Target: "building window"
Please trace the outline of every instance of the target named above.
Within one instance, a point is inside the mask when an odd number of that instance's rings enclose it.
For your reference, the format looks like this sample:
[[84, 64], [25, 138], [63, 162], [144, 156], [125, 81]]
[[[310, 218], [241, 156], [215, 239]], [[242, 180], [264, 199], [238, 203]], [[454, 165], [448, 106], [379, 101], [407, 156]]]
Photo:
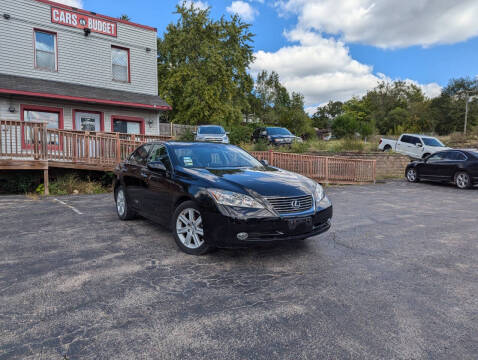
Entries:
[[99, 132], [104, 130], [103, 117], [103, 113], [94, 111], [73, 110], [74, 128], [75, 130], [95, 132]]
[[57, 38], [56, 34], [40, 30], [35, 30], [34, 34], [35, 44], [35, 67], [39, 69], [47, 70], [52, 71], [57, 71]]
[[130, 82], [130, 68], [129, 49], [121, 48], [112, 46], [111, 50], [112, 70], [112, 77], [114, 81]]
[[[50, 107], [30, 105], [21, 105], [21, 120], [25, 122], [47, 122], [47, 129], [63, 129], [63, 109]], [[38, 136], [36, 134], [32, 133], [31, 128], [25, 126], [23, 129], [23, 145], [27, 147], [32, 145], [34, 136]], [[54, 147], [60, 144], [59, 134], [49, 132], [47, 135], [47, 144]]]
[[123, 133], [128, 134], [145, 134], [144, 120], [140, 118], [126, 117], [112, 117], [112, 128], [113, 132]]
[[23, 117], [24, 121], [29, 122], [47, 122], [47, 128], [52, 129], [61, 129], [60, 116], [60, 111], [49, 111], [24, 109], [23, 113]]

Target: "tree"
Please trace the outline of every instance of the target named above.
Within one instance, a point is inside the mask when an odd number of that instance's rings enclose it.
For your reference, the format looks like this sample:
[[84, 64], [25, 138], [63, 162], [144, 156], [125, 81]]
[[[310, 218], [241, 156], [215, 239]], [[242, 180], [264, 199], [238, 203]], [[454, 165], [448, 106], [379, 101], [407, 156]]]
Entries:
[[119, 18], [120, 20], [131, 21], [131, 18], [126, 14], [122, 14]]
[[332, 130], [334, 135], [338, 138], [349, 137], [355, 135], [360, 130], [360, 126], [357, 120], [353, 116], [353, 115], [349, 113], [344, 114], [340, 115], [334, 119], [332, 126]]
[[158, 72], [159, 94], [172, 105], [171, 120], [178, 123], [197, 124], [217, 123], [227, 126], [241, 122], [243, 113], [247, 114], [250, 110], [248, 99], [253, 87], [253, 80], [246, 70], [253, 59], [253, 53], [251, 42], [254, 35], [249, 31], [250, 25], [242, 22], [237, 15], [228, 20], [223, 17], [217, 21], [210, 19], [210, 9], [201, 10], [192, 4], [188, 7], [185, 2], [175, 8], [179, 18], [177, 22], [168, 25], [163, 38], [158, 39]]
[[313, 126], [319, 129], [330, 129], [334, 119], [339, 115], [343, 114], [343, 103], [339, 101], [330, 101], [325, 105], [317, 108], [317, 110], [312, 117]]

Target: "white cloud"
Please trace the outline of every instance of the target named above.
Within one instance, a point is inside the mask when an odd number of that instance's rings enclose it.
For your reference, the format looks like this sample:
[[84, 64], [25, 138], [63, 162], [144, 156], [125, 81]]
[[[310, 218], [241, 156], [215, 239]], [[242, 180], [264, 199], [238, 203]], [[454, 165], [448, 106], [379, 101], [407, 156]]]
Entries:
[[478, 35], [478, 1], [474, 0], [358, 0], [284, 0], [275, 2], [281, 14], [293, 14], [298, 16], [297, 29], [309, 30], [342, 36], [343, 41], [367, 44], [383, 48], [393, 48], [420, 45], [425, 47], [437, 44], [450, 44], [466, 40]]
[[419, 86], [422, 90], [426, 97], [433, 98], [440, 96], [442, 89], [442, 88], [439, 84], [435, 83], [421, 84], [414, 80], [406, 79], [405, 82], [413, 84]]
[[66, 5], [78, 8], [83, 8], [83, 1], [81, 0], [56, 0], [57, 3], [61, 3]]
[[[284, 34], [288, 40], [298, 44], [283, 47], [275, 52], [258, 51], [254, 54], [256, 58], [250, 69], [254, 76], [262, 70], [275, 71], [279, 74], [281, 81], [289, 91], [296, 91], [304, 94], [306, 107], [310, 110], [315, 107], [331, 100], [345, 101], [354, 96], [361, 96], [374, 87], [382, 80], [392, 81], [383, 74], [374, 74], [372, 66], [363, 64], [353, 59], [344, 43], [333, 38], [325, 38], [314, 32], [309, 32], [295, 29]], [[442, 87], [435, 83], [423, 85], [413, 82], [421, 87], [428, 96], [438, 96]]]
[[208, 9], [209, 5], [207, 2], [200, 1], [184, 0], [180, 0], [179, 3], [183, 3], [188, 7], [190, 7], [192, 5], [197, 9], [204, 10]]
[[245, 21], [253, 21], [256, 15], [258, 15], [258, 11], [247, 2], [243, 1], [233, 1], [230, 6], [229, 6], [225, 9], [231, 14], [237, 14]]

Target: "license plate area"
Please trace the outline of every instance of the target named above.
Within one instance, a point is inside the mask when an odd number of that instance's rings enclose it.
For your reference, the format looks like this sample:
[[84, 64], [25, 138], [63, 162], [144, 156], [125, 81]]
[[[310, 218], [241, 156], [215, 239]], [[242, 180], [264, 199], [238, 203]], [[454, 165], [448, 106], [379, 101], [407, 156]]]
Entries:
[[310, 217], [303, 217], [299, 218], [295, 218], [287, 219], [287, 223], [289, 232], [294, 233], [304, 233], [312, 230], [312, 218]]

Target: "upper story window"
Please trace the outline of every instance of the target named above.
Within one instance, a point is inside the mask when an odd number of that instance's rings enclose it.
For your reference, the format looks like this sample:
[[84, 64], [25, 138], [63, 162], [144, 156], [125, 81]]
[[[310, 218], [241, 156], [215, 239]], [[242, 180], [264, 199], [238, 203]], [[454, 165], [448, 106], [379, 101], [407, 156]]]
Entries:
[[49, 32], [40, 30], [34, 30], [35, 48], [35, 68], [52, 71], [57, 71], [57, 34]]
[[130, 82], [130, 62], [129, 49], [121, 48], [112, 46], [111, 50], [112, 70], [112, 77], [114, 81]]

